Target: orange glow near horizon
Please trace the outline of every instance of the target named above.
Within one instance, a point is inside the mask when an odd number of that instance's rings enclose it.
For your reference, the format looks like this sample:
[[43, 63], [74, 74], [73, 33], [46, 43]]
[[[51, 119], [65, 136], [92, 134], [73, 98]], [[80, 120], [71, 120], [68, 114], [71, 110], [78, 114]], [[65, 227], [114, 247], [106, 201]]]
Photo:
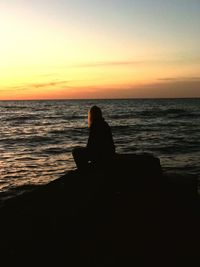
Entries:
[[[130, 62], [130, 64], [118, 62], [104, 63], [91, 63], [87, 65], [64, 66], [60, 68], [44, 68], [40, 67], [20, 68], [16, 68], [10, 69], [13, 73], [3, 72], [3, 78], [0, 82], [0, 100], [46, 99], [91, 98], [107, 98], [140, 97], [157, 97], [145, 88], [152, 85], [160, 86], [161, 91], [164, 83], [169, 86], [164, 91], [168, 90], [168, 94], [163, 91], [163, 97], [174, 97], [170, 90], [171, 86], [179, 80], [181, 87], [184, 83], [184, 91], [189, 83], [196, 81], [196, 93], [192, 94], [198, 98], [198, 83], [200, 79], [194, 75], [195, 70], [194, 66], [184, 66], [180, 69], [175, 67], [172, 70], [169, 63], [138, 63]], [[189, 97], [189, 94], [183, 92], [183, 97]], [[162, 91], [157, 95], [162, 98]], [[180, 95], [174, 94], [177, 98]], [[179, 92], [180, 88], [176, 88]]]
[[[22, 0], [20, 5], [14, 0], [11, 4], [3, 0], [0, 11], [0, 32], [1, 36], [0, 63], [0, 100], [41, 99], [93, 98], [154, 97], [200, 97], [200, 59], [195, 49], [196, 43], [191, 40], [184, 43], [182, 39], [173, 42], [176, 33], [170, 28], [174, 35], [170, 43], [158, 27], [155, 35], [154, 24], [150, 25], [148, 21], [134, 21], [141, 24], [141, 28], [132, 26], [131, 17], [129, 22], [121, 18], [121, 9], [116, 10], [117, 17], [113, 14], [113, 18], [116, 24], [120, 21], [118, 32], [112, 21], [105, 16], [106, 24], [94, 17], [89, 18], [94, 24], [82, 21], [81, 14], [83, 6], [75, 6], [65, 3], [65, 8], [71, 8], [81, 13], [77, 16], [63, 16], [61, 6], [63, 2], [59, 0], [52, 7], [44, 0], [40, 2], [30, 0], [30, 7], [26, 1]], [[98, 8], [94, 5], [94, 11], [98, 17]], [[88, 6], [85, 12], [92, 8]], [[145, 31], [148, 24], [148, 32]], [[142, 34], [143, 30], [147, 36]]]

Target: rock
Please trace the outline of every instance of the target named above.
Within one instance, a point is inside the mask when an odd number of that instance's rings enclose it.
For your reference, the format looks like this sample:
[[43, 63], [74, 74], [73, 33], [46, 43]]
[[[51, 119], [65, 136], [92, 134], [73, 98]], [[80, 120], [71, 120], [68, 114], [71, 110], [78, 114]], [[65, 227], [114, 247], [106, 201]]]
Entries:
[[[189, 252], [195, 227], [191, 230], [194, 220], [192, 210], [183, 208], [186, 203], [193, 205], [185, 190], [184, 196], [189, 198], [181, 207], [181, 202], [176, 201], [180, 195], [171, 182], [166, 186], [166, 180], [163, 174], [159, 159], [150, 154], [117, 154], [114, 160], [104, 168], [99, 169], [92, 166], [85, 172], [73, 171], [50, 183], [10, 201], [0, 210], [1, 216], [0, 226], [3, 231], [1, 235], [0, 253], [8, 260], [13, 260], [14, 264], [30, 261], [36, 263], [43, 261], [48, 264], [54, 262], [58, 265], [65, 265], [74, 266], [86, 264], [88, 266], [124, 266], [129, 264], [134, 265], [139, 260], [141, 265], [145, 264], [156, 263], [158, 255], [165, 260], [166, 266], [169, 266], [174, 256], [177, 262], [187, 254], [189, 261], [192, 256]], [[186, 229], [186, 224], [190, 227], [191, 232]], [[175, 197], [171, 199], [172, 191]]]

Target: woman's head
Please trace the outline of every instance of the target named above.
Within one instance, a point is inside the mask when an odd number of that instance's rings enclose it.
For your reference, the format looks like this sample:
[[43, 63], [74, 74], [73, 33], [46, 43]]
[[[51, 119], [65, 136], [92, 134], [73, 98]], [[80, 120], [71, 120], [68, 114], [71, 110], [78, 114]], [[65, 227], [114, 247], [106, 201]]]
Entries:
[[95, 105], [91, 107], [88, 113], [88, 123], [89, 127], [91, 127], [92, 123], [96, 121], [102, 120], [103, 119], [102, 114], [102, 112], [100, 108]]

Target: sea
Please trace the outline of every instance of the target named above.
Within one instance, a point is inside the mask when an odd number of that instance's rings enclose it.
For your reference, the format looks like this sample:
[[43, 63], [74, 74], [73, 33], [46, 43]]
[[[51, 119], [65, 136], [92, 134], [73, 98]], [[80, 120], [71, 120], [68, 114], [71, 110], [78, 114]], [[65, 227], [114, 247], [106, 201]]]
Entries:
[[72, 157], [72, 151], [74, 147], [87, 145], [88, 131], [87, 116], [89, 108], [93, 105], [99, 106], [102, 110], [103, 116], [110, 126], [112, 131], [117, 153], [150, 153], [159, 158], [164, 172], [169, 175], [181, 175], [193, 178], [195, 177], [199, 178], [200, 170], [200, 98], [195, 98], [191, 99], [121, 99], [75, 100], [52, 100], [18, 101], [0, 101], [0, 200], [4, 200], [24, 192], [33, 186], [45, 184], [60, 177], [76, 167]]

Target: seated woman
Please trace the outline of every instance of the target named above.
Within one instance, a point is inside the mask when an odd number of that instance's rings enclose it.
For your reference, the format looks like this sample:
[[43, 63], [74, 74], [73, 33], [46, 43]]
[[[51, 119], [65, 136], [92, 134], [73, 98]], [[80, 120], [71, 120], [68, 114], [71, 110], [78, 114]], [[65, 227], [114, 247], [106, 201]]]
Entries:
[[75, 148], [72, 152], [74, 160], [76, 164], [77, 168], [83, 170], [88, 168], [89, 161], [93, 165], [102, 168], [109, 166], [109, 162], [111, 161], [115, 154], [115, 147], [112, 136], [111, 130], [108, 124], [104, 119], [100, 108], [96, 106], [92, 106], [88, 113], [89, 138], [88, 139], [87, 146], [82, 148]]

